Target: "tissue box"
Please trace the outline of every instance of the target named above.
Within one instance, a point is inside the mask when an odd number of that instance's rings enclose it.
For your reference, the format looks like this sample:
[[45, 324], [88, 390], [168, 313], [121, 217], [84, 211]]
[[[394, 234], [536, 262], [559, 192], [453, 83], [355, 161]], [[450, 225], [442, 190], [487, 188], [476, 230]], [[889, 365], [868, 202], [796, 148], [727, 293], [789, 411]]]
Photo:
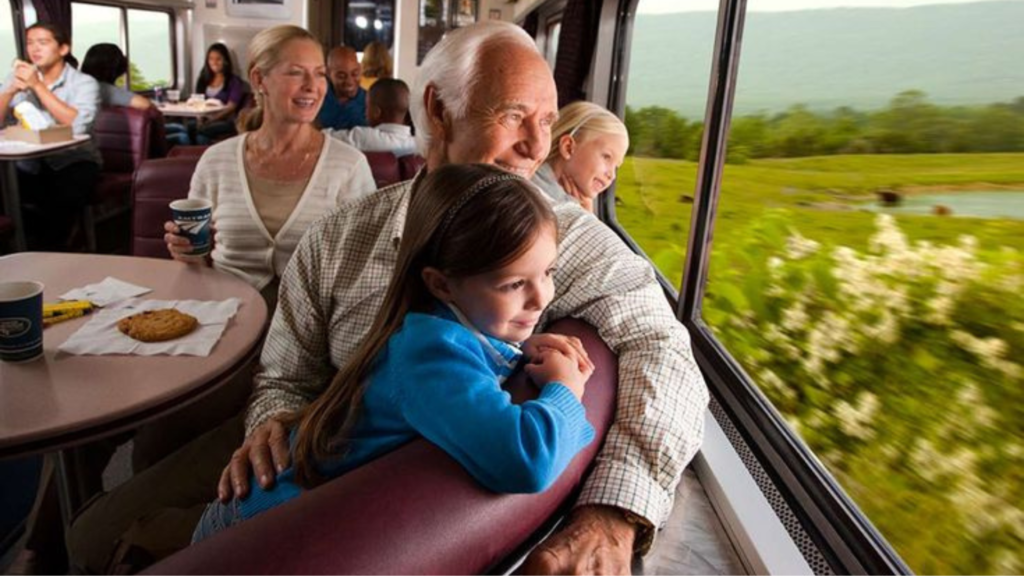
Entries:
[[29, 130], [25, 129], [20, 126], [10, 126], [4, 132], [5, 139], [16, 140], [36, 144], [47, 144], [68, 141], [73, 139], [72, 126], [59, 125], [41, 130]]

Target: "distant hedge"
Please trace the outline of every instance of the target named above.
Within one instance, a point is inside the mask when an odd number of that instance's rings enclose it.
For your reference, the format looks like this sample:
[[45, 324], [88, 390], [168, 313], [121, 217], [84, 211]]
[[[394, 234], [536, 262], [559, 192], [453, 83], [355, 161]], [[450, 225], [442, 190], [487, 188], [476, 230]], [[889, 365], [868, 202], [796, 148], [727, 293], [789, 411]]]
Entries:
[[[925, 92], [910, 90], [896, 95], [885, 109], [863, 112], [843, 106], [830, 112], [815, 112], [803, 104], [795, 104], [784, 112], [772, 115], [762, 113], [732, 118], [728, 143], [727, 162], [742, 163], [750, 158], [797, 157], [842, 154], [1005, 152], [1024, 151], [1024, 95], [1009, 103], [997, 103], [981, 106], [963, 106], [945, 107], [930, 103]], [[670, 109], [658, 106], [635, 109], [627, 106], [625, 120], [631, 139], [629, 154], [640, 156], [698, 160], [703, 130], [703, 122], [692, 122]]]

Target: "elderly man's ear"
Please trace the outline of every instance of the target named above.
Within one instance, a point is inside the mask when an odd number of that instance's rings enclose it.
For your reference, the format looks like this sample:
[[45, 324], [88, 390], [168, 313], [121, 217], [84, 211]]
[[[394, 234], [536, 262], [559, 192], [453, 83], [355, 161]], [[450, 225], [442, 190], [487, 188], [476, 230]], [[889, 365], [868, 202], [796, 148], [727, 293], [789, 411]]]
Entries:
[[428, 85], [424, 93], [425, 104], [432, 132], [431, 136], [433, 140], [441, 142], [446, 142], [450, 140], [451, 134], [451, 119], [436, 89], [433, 85]]

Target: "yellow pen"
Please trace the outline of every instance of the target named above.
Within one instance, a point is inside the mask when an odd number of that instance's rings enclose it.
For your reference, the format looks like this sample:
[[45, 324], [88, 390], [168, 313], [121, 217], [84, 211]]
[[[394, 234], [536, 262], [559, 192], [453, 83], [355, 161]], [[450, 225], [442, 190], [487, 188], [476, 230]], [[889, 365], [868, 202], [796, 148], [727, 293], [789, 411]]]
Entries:
[[77, 310], [69, 310], [43, 318], [43, 325], [45, 327], [71, 319], [84, 316], [87, 311], [79, 309]]

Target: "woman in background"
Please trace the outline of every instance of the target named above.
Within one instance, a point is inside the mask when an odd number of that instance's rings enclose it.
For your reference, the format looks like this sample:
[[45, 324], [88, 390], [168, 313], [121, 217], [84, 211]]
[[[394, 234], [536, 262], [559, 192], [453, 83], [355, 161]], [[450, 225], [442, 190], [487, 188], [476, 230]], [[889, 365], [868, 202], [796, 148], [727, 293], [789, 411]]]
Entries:
[[208, 100], [216, 99], [225, 105], [223, 109], [201, 121], [197, 133], [197, 144], [209, 144], [214, 141], [238, 134], [234, 124], [245, 98], [246, 83], [234, 73], [232, 60], [227, 47], [221, 43], [214, 43], [207, 49], [205, 64], [197, 79], [195, 93], [204, 95]]
[[101, 106], [120, 106], [146, 110], [154, 105], [148, 98], [138, 95], [123, 87], [117, 86], [116, 82], [125, 75], [128, 69], [128, 63], [126, 57], [117, 45], [108, 43], [100, 43], [92, 46], [85, 55], [80, 70], [92, 76], [99, 82], [100, 90]]
[[532, 181], [555, 201], [575, 201], [588, 211], [593, 212], [595, 198], [612, 184], [629, 146], [629, 137], [625, 126], [617, 116], [598, 105], [583, 100], [563, 107], [559, 113], [559, 118], [553, 127], [551, 150], [546, 161], [537, 171]]
[[392, 59], [385, 44], [379, 41], [373, 41], [366, 46], [364, 50], [361, 64], [362, 72], [360, 83], [362, 88], [368, 91], [376, 80], [382, 78], [393, 78], [393, 68]]

